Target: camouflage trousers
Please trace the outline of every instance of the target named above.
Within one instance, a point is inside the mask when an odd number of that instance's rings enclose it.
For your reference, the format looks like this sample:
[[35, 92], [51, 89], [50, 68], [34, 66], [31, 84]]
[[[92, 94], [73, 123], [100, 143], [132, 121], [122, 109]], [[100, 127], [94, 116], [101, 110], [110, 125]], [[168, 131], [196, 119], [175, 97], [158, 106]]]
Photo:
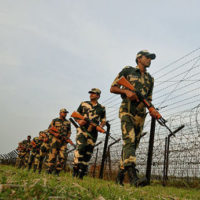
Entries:
[[39, 159], [40, 155], [39, 154], [39, 150], [33, 150], [30, 155], [28, 164], [29, 166], [29, 170], [31, 168], [32, 164], [34, 165], [34, 169], [36, 170], [39, 164]]
[[47, 166], [49, 171], [53, 171], [55, 168], [57, 171], [61, 171], [63, 169], [64, 163], [66, 159], [65, 160], [66, 153], [65, 153], [67, 149], [67, 143], [55, 137], [52, 137], [50, 144], [50, 147], [48, 157], [48, 161]]
[[87, 132], [85, 132], [80, 128], [77, 129], [76, 144], [76, 148], [74, 152], [74, 159], [73, 163], [74, 167], [80, 169], [85, 172], [88, 170], [88, 166], [90, 159], [91, 159], [95, 144], [96, 140], [96, 138], [92, 138], [88, 136]]
[[24, 166], [25, 167], [26, 166], [25, 162], [25, 158], [26, 152], [18, 152], [18, 156], [16, 162], [16, 167], [20, 168]]
[[24, 160], [25, 164], [25, 167], [27, 167], [30, 155], [30, 151], [27, 151], [24, 158], [25, 162]]
[[136, 164], [136, 150], [139, 144], [141, 135], [142, 132], [145, 119], [145, 117], [141, 117], [137, 115], [135, 116], [133, 116], [128, 113], [127, 113], [120, 116], [121, 122], [122, 137], [123, 141], [122, 152], [120, 163], [120, 169], [125, 169], [123, 168], [133, 165], [131, 164]]
[[49, 144], [44, 142], [43, 142], [40, 148], [39, 161], [39, 166], [38, 167], [40, 172], [42, 169], [42, 165], [43, 167], [44, 162], [47, 164], [45, 161], [49, 160], [48, 159], [49, 148]]

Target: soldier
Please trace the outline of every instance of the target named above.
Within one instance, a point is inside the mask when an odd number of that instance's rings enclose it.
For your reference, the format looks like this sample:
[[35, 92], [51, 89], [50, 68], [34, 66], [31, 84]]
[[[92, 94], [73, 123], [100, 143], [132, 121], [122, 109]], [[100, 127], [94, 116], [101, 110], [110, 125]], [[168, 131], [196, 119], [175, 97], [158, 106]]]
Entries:
[[70, 121], [66, 119], [66, 117], [68, 112], [65, 108], [61, 109], [59, 115], [60, 115], [59, 118], [53, 119], [49, 127], [49, 131], [50, 135], [49, 134], [50, 142], [49, 144], [50, 146], [48, 162], [48, 167], [47, 171], [50, 175], [55, 169], [55, 171], [58, 176], [60, 172], [63, 168], [65, 160], [65, 153], [67, 146], [68, 141], [71, 135], [71, 125]]
[[[77, 130], [76, 141], [76, 148], [74, 152], [73, 172], [73, 176], [78, 177], [82, 180], [83, 176], [87, 173], [88, 168], [88, 164], [91, 158], [95, 144], [95, 143], [97, 139], [98, 133], [95, 127], [86, 121], [84, 120], [78, 120], [76, 119], [80, 126]], [[90, 120], [94, 123], [101, 126], [102, 127], [105, 125], [106, 121], [106, 114], [105, 107], [98, 103], [98, 98], [99, 100], [101, 92], [98, 88], [94, 88], [89, 91], [90, 95], [90, 101], [85, 101], [81, 103], [77, 110], [81, 115], [89, 119]]]
[[22, 142], [24, 141], [20, 142], [19, 141], [18, 145], [17, 149], [16, 149], [18, 153], [18, 156], [16, 162], [16, 167], [21, 168], [23, 166], [25, 166], [25, 161], [24, 163], [25, 159], [24, 158], [26, 153], [25, 148], [26, 148], [24, 143]]
[[25, 141], [26, 145], [26, 149], [25, 160], [25, 167], [29, 166], [28, 165], [28, 163], [30, 155], [30, 151], [31, 137], [29, 134], [27, 137], [26, 143]]
[[32, 141], [31, 142], [31, 153], [29, 159], [28, 166], [28, 170], [30, 170], [32, 166], [33, 163], [33, 168], [34, 172], [35, 172], [39, 164], [40, 149], [41, 143], [42, 145], [42, 140], [41, 136], [37, 137], [34, 137]]
[[[122, 70], [115, 79], [111, 86], [110, 91], [112, 93], [121, 95], [122, 101], [119, 112], [119, 115], [121, 122], [122, 137], [123, 141], [122, 154], [120, 162], [120, 169], [117, 178], [117, 183], [123, 185], [124, 176], [126, 171], [128, 172], [129, 180], [131, 185], [138, 186], [143, 186], [147, 184], [146, 179], [139, 179], [137, 175], [136, 162], [136, 150], [139, 144], [140, 138], [142, 132], [145, 119], [146, 115], [146, 109], [143, 103], [139, 100], [137, 94], [125, 88], [121, 88], [117, 81], [123, 76], [134, 86], [135, 90], [140, 93], [145, 97], [151, 102], [152, 100], [152, 94], [154, 83], [154, 79], [146, 70], [150, 65], [152, 60], [156, 58], [156, 56], [154, 53], [150, 53], [146, 50], [142, 50], [136, 54], [136, 60], [137, 66], [135, 67], [127, 66], [124, 68]], [[156, 110], [154, 110], [149, 114], [154, 117], [158, 114]]]
[[45, 157], [47, 160], [47, 156], [49, 152], [49, 133], [47, 131], [49, 130], [44, 130], [46, 131], [41, 131], [39, 134], [42, 140], [42, 143], [40, 147], [39, 162], [39, 167], [38, 165], [39, 172], [40, 174], [42, 169], [43, 163], [45, 161]]
[[27, 166], [30, 154], [30, 146], [31, 136], [29, 136], [31, 135], [27, 136], [27, 140], [24, 140], [18, 144], [18, 149], [17, 147], [18, 152], [18, 156], [17, 160], [18, 168], [21, 168], [22, 166], [25, 167]]

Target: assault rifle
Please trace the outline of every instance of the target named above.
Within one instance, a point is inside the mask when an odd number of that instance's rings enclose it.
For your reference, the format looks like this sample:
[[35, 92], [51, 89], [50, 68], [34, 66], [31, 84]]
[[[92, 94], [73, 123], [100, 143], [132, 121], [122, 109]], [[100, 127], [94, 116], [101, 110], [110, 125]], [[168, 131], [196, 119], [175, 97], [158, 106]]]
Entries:
[[73, 146], [75, 147], [75, 145], [71, 139], [69, 137], [60, 135], [60, 133], [58, 129], [54, 126], [51, 126], [48, 130], [48, 132], [57, 138], [65, 141], [68, 143], [69, 143]]
[[23, 146], [25, 145], [19, 144], [17, 148], [18, 151], [24, 151], [26, 148]]
[[42, 141], [46, 143], [47, 143], [49, 139], [46, 133], [44, 132], [40, 132], [40, 134], [38, 134], [42, 137]]
[[[147, 107], [150, 112], [154, 110], [156, 110], [152, 103], [147, 100], [142, 94], [136, 91], [135, 90], [133, 86], [123, 75], [117, 82], [119, 85], [123, 86], [128, 89], [135, 93], [136, 93], [136, 94], [141, 102], [143, 102], [146, 107]], [[165, 126], [169, 131], [171, 134], [175, 136], [171, 130], [166, 124], [167, 121], [163, 118], [159, 112], [157, 110], [157, 114], [156, 119], [161, 126]]]
[[95, 123], [90, 120], [90, 119], [83, 116], [78, 112], [74, 111], [71, 115], [71, 117], [72, 117], [79, 120], [84, 120], [89, 124], [95, 127], [96, 127], [96, 129], [97, 131], [102, 133], [106, 133], [106, 131], [101, 127]]
[[69, 137], [63, 137], [63, 138], [66, 142], [71, 144], [75, 149], [76, 147], [76, 146], [73, 142]]
[[59, 133], [58, 129], [54, 126], [51, 126], [48, 130], [48, 132], [52, 135], [56, 137], [59, 137]]
[[36, 148], [37, 146], [36, 142], [33, 140], [32, 139], [31, 143], [30, 143], [33, 148]]
[[[79, 128], [80, 128], [77, 124], [73, 119], [74, 118], [69, 118], [69, 119], [76, 129]], [[94, 139], [94, 137], [90, 134], [87, 132], [87, 134], [90, 138]]]

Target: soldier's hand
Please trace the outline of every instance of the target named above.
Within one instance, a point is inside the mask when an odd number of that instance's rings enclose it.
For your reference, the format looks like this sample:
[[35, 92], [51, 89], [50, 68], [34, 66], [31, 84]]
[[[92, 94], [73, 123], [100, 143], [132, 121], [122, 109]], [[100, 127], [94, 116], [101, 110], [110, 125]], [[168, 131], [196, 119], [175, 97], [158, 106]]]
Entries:
[[77, 121], [80, 126], [84, 126], [87, 122], [88, 121], [82, 120], [77, 120]]
[[131, 101], [135, 100], [135, 101], [139, 102], [139, 99], [137, 95], [135, 95], [137, 94], [129, 90], [125, 90], [125, 93], [128, 99], [132, 100]]

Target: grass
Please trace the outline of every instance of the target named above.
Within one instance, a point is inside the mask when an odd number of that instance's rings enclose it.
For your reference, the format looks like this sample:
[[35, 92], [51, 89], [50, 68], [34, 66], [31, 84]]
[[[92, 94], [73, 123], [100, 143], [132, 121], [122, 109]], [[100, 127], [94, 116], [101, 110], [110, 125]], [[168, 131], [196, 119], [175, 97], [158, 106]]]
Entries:
[[116, 185], [114, 182], [91, 178], [92, 177], [85, 177], [83, 181], [72, 177], [71, 173], [66, 173], [62, 172], [59, 177], [54, 175], [49, 175], [43, 172], [40, 176], [38, 173], [29, 172], [25, 169], [17, 169], [12, 166], [0, 165], [0, 199], [19, 199], [26, 200], [32, 199], [74, 199], [89, 199], [102, 200], [106, 199], [121, 200], [126, 200], [131, 199], [136, 200], [151, 200], [155, 199], [164, 200], [178, 200], [185, 199], [200, 200], [200, 193], [199, 189], [191, 188], [164, 187], [154, 182], [151, 186], [147, 186], [143, 188], [139, 188], [131, 187], [127, 184], [123, 187]]

